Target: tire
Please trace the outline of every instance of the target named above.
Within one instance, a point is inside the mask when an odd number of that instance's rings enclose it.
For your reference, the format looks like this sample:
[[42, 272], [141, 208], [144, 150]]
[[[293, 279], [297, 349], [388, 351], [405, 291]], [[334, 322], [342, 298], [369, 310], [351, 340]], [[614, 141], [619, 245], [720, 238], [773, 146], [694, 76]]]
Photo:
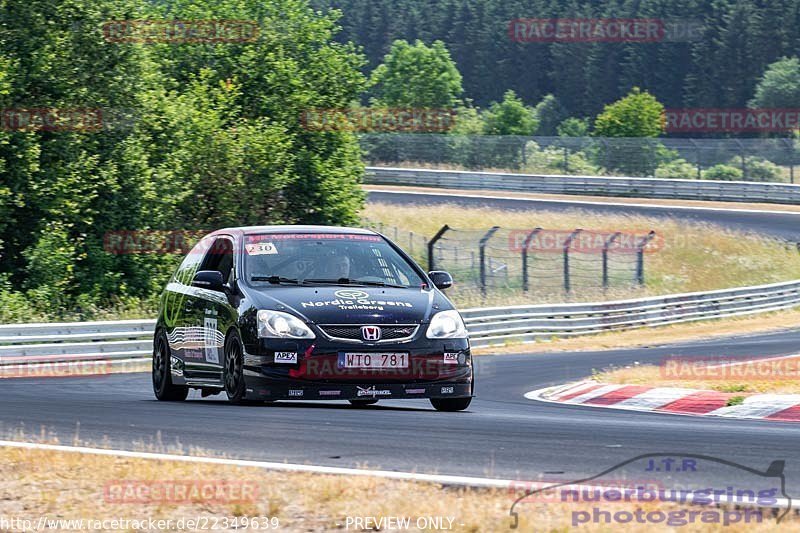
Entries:
[[238, 333], [234, 331], [228, 335], [225, 343], [224, 352], [223, 383], [229, 401], [234, 404], [245, 404], [246, 388], [243, 369], [243, 346]]
[[452, 412], [465, 410], [470, 404], [472, 399], [470, 396], [465, 398], [431, 398], [430, 401], [433, 406], [437, 411]]
[[348, 400], [351, 405], [359, 408], [371, 405], [377, 404], [379, 400], [375, 399], [364, 400], [354, 399], [350, 399], [352, 400]]
[[166, 336], [163, 330], [160, 330], [155, 339], [152, 363], [152, 379], [154, 394], [159, 401], [184, 401], [188, 395], [189, 389], [185, 386], [174, 385], [172, 382], [170, 368], [170, 352]]

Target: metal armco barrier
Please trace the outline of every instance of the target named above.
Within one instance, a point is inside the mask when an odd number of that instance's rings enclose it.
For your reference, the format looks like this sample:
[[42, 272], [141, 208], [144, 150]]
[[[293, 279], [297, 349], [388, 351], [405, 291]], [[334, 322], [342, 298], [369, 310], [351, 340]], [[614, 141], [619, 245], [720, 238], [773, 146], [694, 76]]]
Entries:
[[468, 309], [462, 311], [473, 346], [485, 346], [515, 342], [533, 342], [552, 338], [593, 334], [617, 330], [659, 326], [679, 323], [745, 315], [787, 309], [800, 305], [800, 280], [760, 286], [598, 303], [557, 304]]
[[365, 180], [368, 184], [430, 187], [456, 189], [475, 189], [556, 194], [675, 199], [739, 202], [757, 202], [783, 204], [800, 204], [800, 185], [735, 181], [689, 180], [646, 178], [552, 175], [533, 175], [525, 174], [368, 167]]
[[[782, 310], [800, 306], [800, 280], [760, 286], [598, 303], [556, 304], [467, 309], [462, 311], [473, 346], [482, 347], [498, 344], [541, 341], [552, 338], [594, 334], [608, 331], [641, 328]], [[47, 324], [22, 324], [0, 325], [0, 366], [36, 363], [66, 363], [78, 361], [106, 360], [145, 361], [151, 356], [154, 320], [129, 320], [121, 321]]]
[[96, 361], [144, 361], [151, 357], [152, 351], [155, 320], [125, 320], [121, 321], [108, 321], [65, 323], [44, 323], [0, 325], [0, 367], [24, 364], [67, 364], [75, 362]]

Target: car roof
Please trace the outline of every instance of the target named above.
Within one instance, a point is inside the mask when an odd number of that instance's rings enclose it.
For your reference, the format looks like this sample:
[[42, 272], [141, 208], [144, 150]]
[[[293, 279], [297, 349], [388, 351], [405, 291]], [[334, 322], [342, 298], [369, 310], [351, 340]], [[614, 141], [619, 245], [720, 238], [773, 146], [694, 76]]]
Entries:
[[235, 227], [220, 229], [213, 232], [209, 235], [224, 234], [229, 234], [246, 235], [266, 233], [288, 234], [315, 233], [346, 234], [377, 235], [377, 233], [373, 231], [361, 228], [335, 226], [313, 225], [270, 225], [268, 226], [257, 226]]

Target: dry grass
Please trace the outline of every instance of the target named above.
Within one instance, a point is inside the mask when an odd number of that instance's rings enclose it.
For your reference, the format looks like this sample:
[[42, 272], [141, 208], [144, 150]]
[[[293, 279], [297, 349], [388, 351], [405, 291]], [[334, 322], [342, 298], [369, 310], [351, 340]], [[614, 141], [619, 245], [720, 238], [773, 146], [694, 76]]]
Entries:
[[[662, 387], [675, 387], [702, 390], [710, 390], [728, 393], [749, 393], [800, 394], [800, 382], [796, 377], [761, 379], [750, 377], [740, 377], [734, 373], [738, 370], [744, 376], [749, 367], [741, 365], [727, 369], [723, 368], [710, 369], [709, 373], [717, 377], [708, 378], [704, 376], [705, 372], [699, 371], [693, 372], [697, 376], [693, 378], [691, 372], [686, 372], [685, 377], [676, 375], [663, 366], [649, 365], [635, 365], [627, 367], [610, 369], [595, 373], [593, 377], [598, 381], [604, 383], [632, 385], [644, 385]], [[782, 364], [795, 368], [800, 362], [800, 357], [793, 357], [781, 360]], [[708, 363], [714, 365], [713, 360]]]
[[[619, 289], [605, 293], [601, 290], [576, 291], [574, 301], [604, 300], [720, 289], [777, 282], [800, 278], [800, 255], [796, 249], [779, 240], [724, 229], [703, 224], [689, 224], [675, 220], [619, 215], [599, 215], [577, 210], [565, 212], [531, 211], [508, 211], [450, 205], [412, 207], [370, 203], [363, 212], [365, 218], [424, 235], [430, 236], [445, 224], [464, 230], [486, 229], [493, 225], [509, 228], [541, 228], [561, 230], [580, 229], [601, 231], [619, 231], [639, 234], [654, 229], [659, 233], [659, 246], [645, 257], [646, 285], [644, 289]], [[527, 296], [519, 292], [482, 299], [477, 293], [452, 291], [453, 299], [462, 307], [553, 301], [558, 295], [537, 295], [535, 289]]]
[[800, 320], [800, 309], [762, 314], [752, 316], [681, 324], [576, 337], [553, 339], [547, 342], [531, 343], [511, 343], [507, 345], [473, 349], [474, 354], [493, 354], [531, 352], [543, 353], [565, 351], [591, 351], [627, 348], [645, 347], [742, 335], [780, 331], [796, 327]]
[[[249, 467], [235, 467], [146, 459], [134, 459], [61, 452], [0, 448], [0, 517], [33, 519], [35, 525], [42, 514], [51, 519], [173, 519], [203, 517], [210, 520], [226, 517], [277, 517], [282, 531], [314, 531], [364, 530], [347, 523], [347, 517], [410, 517], [413, 523], [420, 517], [432, 517], [453, 518], [452, 531], [482, 532], [510, 530], [509, 510], [516, 496], [524, 494], [503, 490], [477, 490], [445, 488], [435, 484], [396, 481], [377, 478], [271, 472]], [[124, 503], [108, 498], [103, 487], [132, 481], [145, 485], [149, 482], [235, 484], [248, 487], [247, 494], [257, 496], [240, 503], [202, 497], [182, 502], [154, 501]], [[564, 532], [571, 528], [572, 512], [589, 510], [588, 504], [530, 502], [520, 505], [520, 531]], [[774, 531], [798, 526], [797, 518], [790, 516], [779, 526], [767, 515], [761, 524], [724, 526], [692, 524], [690, 531], [724, 531], [734, 533], [749, 531]], [[624, 504], [602, 504], [602, 511], [634, 511], [640, 507], [646, 510], [677, 511], [681, 508], [673, 504]], [[620, 524], [581, 525], [582, 530], [592, 532], [621, 530]], [[653, 531], [654, 526], [642, 524], [624, 527], [627, 532]], [[712, 510], [708, 506], [690, 509]]]

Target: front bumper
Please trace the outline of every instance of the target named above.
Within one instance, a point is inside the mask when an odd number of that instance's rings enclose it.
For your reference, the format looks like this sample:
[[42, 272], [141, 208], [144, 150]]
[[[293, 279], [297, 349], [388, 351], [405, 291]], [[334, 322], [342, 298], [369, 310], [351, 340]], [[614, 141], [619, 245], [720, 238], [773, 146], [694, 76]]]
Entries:
[[[267, 399], [343, 400], [360, 399], [458, 398], [472, 397], [473, 369], [469, 344], [466, 339], [445, 341], [418, 341], [376, 346], [378, 345], [344, 345], [320, 341], [304, 343], [281, 341], [262, 341], [259, 346], [246, 347], [255, 349], [256, 354], [245, 353], [244, 371], [248, 397]], [[407, 353], [409, 358], [408, 368], [400, 369], [364, 369], [342, 368], [339, 363], [339, 354], [348, 352], [391, 353]], [[275, 352], [296, 353], [296, 361], [292, 363], [275, 362]]]
[[280, 381], [259, 376], [246, 376], [247, 398], [275, 400], [368, 400], [446, 398], [472, 397], [472, 382], [464, 383], [450, 382], [408, 383], [372, 383], [366, 384], [344, 383], [333, 383], [325, 384], [291, 381]]

